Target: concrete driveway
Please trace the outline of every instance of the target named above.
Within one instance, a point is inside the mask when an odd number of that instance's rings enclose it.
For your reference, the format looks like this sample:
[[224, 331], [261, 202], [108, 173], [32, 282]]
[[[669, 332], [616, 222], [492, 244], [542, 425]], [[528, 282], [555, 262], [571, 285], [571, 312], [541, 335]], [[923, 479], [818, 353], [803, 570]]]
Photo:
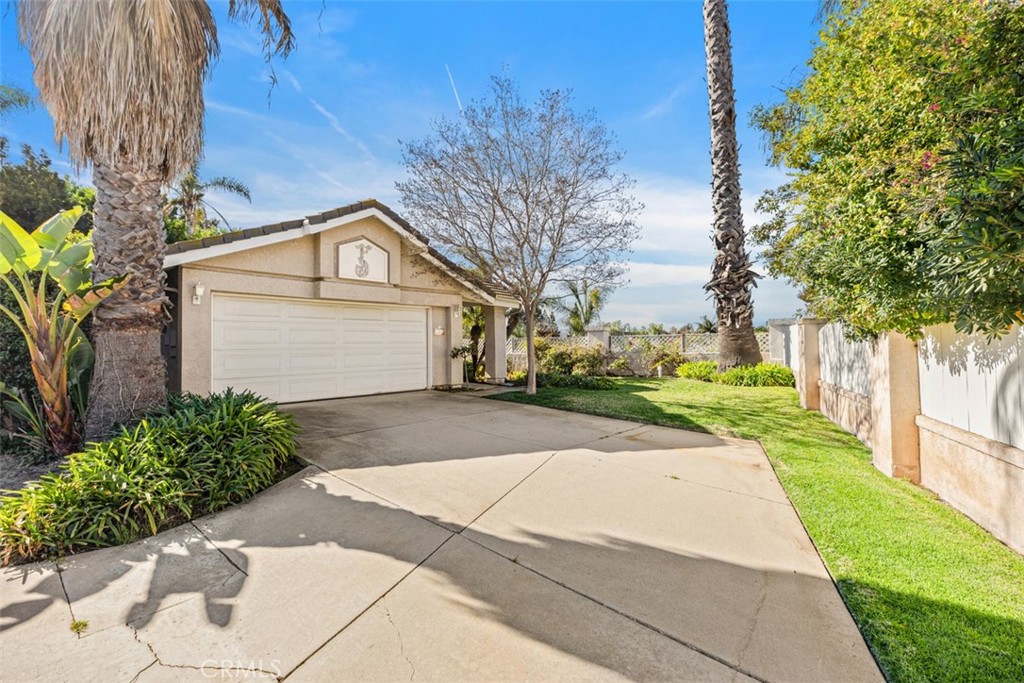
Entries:
[[[423, 392], [296, 405], [290, 408], [304, 427], [301, 455], [311, 466], [248, 503], [136, 544], [83, 554], [61, 562], [6, 569], [0, 613], [0, 676], [3, 680], [134, 681], [274, 680], [303, 681], [496, 681], [635, 680], [710, 681], [881, 681], [881, 675], [758, 444], [458, 395]], [[89, 622], [80, 638], [68, 629], [72, 618]]]

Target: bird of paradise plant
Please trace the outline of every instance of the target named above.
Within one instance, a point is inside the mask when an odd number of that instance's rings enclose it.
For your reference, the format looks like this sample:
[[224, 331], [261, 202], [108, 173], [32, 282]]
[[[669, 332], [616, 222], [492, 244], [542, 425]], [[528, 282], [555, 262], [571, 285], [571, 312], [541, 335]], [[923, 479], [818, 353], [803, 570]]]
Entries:
[[[58, 457], [74, 452], [78, 444], [80, 432], [72, 385], [81, 386], [81, 360], [91, 355], [91, 346], [79, 327], [95, 307], [125, 284], [127, 276], [116, 277], [95, 283], [91, 282], [92, 246], [88, 239], [74, 242], [68, 239], [84, 210], [79, 207], [55, 215], [30, 233], [0, 210], [0, 282], [9, 289], [16, 303], [11, 309], [0, 305], [0, 312], [12, 320], [27, 344], [42, 406], [41, 421], [47, 446]], [[47, 295], [47, 281], [56, 283], [57, 294], [50, 300]]]

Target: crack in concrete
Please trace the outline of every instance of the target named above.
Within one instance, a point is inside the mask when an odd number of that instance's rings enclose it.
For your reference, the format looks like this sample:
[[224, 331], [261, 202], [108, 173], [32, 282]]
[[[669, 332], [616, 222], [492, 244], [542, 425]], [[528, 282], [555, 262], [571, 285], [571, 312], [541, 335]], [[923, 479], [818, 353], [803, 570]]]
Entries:
[[[74, 623], [76, 620], [71, 601], [64, 581], [63, 571], [59, 559], [54, 561], [54, 566], [57, 572], [59, 580], [66, 603], [67, 604], [72, 623]], [[76, 632], [75, 634], [77, 639], [81, 639], [83, 634]]]
[[768, 594], [768, 584], [769, 576], [767, 572], [763, 572], [760, 596], [757, 605], [751, 618], [750, 627], [737, 653], [737, 662], [741, 664], [747, 651], [753, 643], [760, 615], [766, 603]]
[[411, 670], [409, 681], [414, 680], [416, 673], [415, 666], [405, 651], [404, 642], [400, 631], [395, 623], [387, 606], [386, 601], [382, 601], [381, 605], [389, 622], [394, 630], [398, 638], [400, 646], [400, 650], [403, 657], [409, 665]]
[[144, 672], [155, 665], [166, 668], [192, 670], [201, 672], [205, 676], [210, 671], [236, 674], [244, 672], [263, 674], [272, 677], [276, 680], [280, 680], [281, 675], [279, 671], [273, 671], [255, 667], [243, 667], [239, 666], [225, 667], [205, 663], [199, 666], [184, 664], [172, 664], [162, 661], [151, 644], [142, 639], [138, 629], [129, 623], [124, 625], [131, 630], [134, 640], [148, 649], [154, 660], [141, 670], [131, 679], [133, 683], [139, 679]]
[[154, 666], [159, 666], [159, 660], [154, 657], [153, 661], [145, 667], [135, 674], [135, 676], [131, 679], [130, 683], [136, 683], [145, 672]]

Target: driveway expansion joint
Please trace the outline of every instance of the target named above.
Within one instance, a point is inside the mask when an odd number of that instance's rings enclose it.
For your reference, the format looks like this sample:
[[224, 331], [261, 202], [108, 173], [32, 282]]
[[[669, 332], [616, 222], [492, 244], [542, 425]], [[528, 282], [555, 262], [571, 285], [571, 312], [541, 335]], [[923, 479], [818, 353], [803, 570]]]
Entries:
[[427, 562], [457, 534], [446, 528], [449, 535], [434, 549], [372, 602], [338, 629], [335, 633], [325, 640], [283, 676], [279, 676], [279, 681], [284, 681], [297, 671], [307, 662], [375, 606], [383, 602], [389, 594], [393, 591], [422, 566]]
[[[239, 572], [248, 577], [248, 573], [232, 560], [230, 556], [197, 525], [193, 520], [188, 523], [191, 524], [202, 537], [233, 567]], [[234, 577], [228, 577], [221, 585], [225, 584]]]

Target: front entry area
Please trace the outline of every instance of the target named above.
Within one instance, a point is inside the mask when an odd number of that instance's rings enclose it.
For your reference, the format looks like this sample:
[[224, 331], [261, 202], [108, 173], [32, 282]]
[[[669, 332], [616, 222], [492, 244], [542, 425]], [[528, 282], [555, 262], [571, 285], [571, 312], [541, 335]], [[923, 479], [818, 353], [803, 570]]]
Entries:
[[212, 301], [212, 389], [216, 393], [230, 387], [240, 391], [247, 389], [274, 401], [285, 403], [353, 396], [426, 389], [429, 385], [428, 348], [428, 311], [423, 307], [369, 305], [284, 298], [213, 294]]

